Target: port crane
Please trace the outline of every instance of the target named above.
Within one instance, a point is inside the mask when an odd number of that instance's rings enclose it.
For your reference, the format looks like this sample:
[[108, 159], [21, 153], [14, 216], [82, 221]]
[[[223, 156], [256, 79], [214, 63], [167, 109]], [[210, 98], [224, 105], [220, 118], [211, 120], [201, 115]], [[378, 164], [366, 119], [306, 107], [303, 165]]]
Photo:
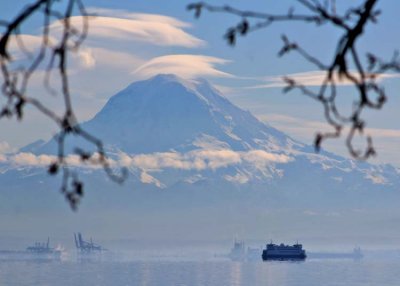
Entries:
[[82, 253], [99, 253], [99, 252], [107, 250], [101, 246], [93, 242], [92, 238], [90, 238], [90, 241], [85, 241], [83, 238], [81, 233], [79, 231], [78, 233], [74, 233], [75, 247], [76, 245], [77, 250], [81, 252]]

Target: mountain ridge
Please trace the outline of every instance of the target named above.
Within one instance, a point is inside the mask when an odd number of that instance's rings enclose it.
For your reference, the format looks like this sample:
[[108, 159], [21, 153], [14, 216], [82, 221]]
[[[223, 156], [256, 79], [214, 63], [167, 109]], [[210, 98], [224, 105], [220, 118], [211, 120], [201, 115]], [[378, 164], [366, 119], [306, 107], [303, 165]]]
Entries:
[[[359, 162], [323, 151], [316, 154], [313, 147], [300, 142], [272, 127], [262, 123], [248, 112], [236, 107], [204, 81], [188, 81], [172, 76], [161, 76], [149, 80], [133, 83], [110, 99], [103, 109], [92, 120], [82, 123], [82, 127], [103, 140], [113, 167], [117, 172], [122, 166], [128, 168], [129, 176], [123, 185], [114, 184], [102, 169], [79, 163], [79, 158], [71, 156], [71, 168], [83, 183], [85, 192], [77, 213], [71, 211], [63, 195], [59, 193], [62, 175], [48, 176], [47, 167], [54, 161], [57, 148], [51, 140], [47, 142], [37, 141], [17, 153], [0, 156], [0, 208], [3, 219], [0, 224], [3, 234], [27, 231], [39, 237], [56, 230], [64, 236], [81, 229], [86, 232], [124, 237], [128, 235], [148, 241], [157, 238], [162, 245], [167, 237], [175, 242], [182, 238], [207, 239], [218, 237], [230, 239], [239, 233], [244, 238], [309, 239], [315, 236], [328, 239], [342, 235], [344, 242], [356, 245], [367, 235], [380, 242], [388, 236], [398, 241], [397, 227], [399, 215], [400, 187], [399, 170], [389, 165], [373, 165], [366, 162]], [[89, 151], [91, 146], [69, 138], [69, 153], [76, 145]], [[164, 141], [165, 133], [170, 136]]]
[[[159, 75], [147, 80], [132, 83], [109, 99], [105, 106], [91, 119], [81, 124], [82, 128], [97, 135], [107, 144], [116, 146], [125, 151], [137, 153], [161, 151], [166, 151], [188, 141], [192, 141], [201, 133], [213, 136], [217, 135], [235, 149], [244, 150], [250, 146], [240, 144], [241, 139], [245, 139], [246, 143], [253, 147], [257, 146], [248, 138], [261, 137], [260, 130], [270, 135], [274, 135], [276, 139], [289, 139], [294, 142], [299, 143], [276, 129], [261, 122], [253, 116], [248, 111], [244, 111], [232, 104], [206, 81], [202, 79], [189, 81], [170, 74], [166, 75]], [[49, 142], [35, 151], [36, 154], [47, 153], [55, 154], [55, 146], [48, 148]], [[149, 149], [148, 142], [163, 142], [163, 146], [155, 146]], [[102, 134], [108, 132], [112, 135], [102, 139]], [[236, 128], [237, 135], [231, 131]], [[140, 146], [147, 147], [140, 150]], [[231, 121], [234, 116], [236, 121]]]
[[[198, 187], [207, 182], [217, 188], [226, 189], [233, 188], [267, 189], [275, 188], [292, 189], [296, 184], [315, 193], [324, 185], [332, 189], [360, 190], [365, 189], [396, 188], [399, 184], [399, 171], [391, 166], [377, 166], [362, 162], [358, 162], [324, 151], [316, 154], [313, 148], [293, 139], [282, 132], [260, 121], [249, 112], [241, 109], [233, 104], [205, 80], [185, 80], [174, 75], [158, 75], [149, 79], [132, 83], [109, 99], [103, 108], [91, 119], [81, 124], [82, 128], [98, 136], [106, 145], [112, 159], [129, 168], [131, 173], [143, 184], [165, 189]], [[34, 144], [33, 154], [56, 154], [56, 143], [53, 139], [43, 145]], [[90, 150], [90, 145], [82, 141], [71, 139], [66, 142], [68, 152], [73, 152], [75, 145]]]

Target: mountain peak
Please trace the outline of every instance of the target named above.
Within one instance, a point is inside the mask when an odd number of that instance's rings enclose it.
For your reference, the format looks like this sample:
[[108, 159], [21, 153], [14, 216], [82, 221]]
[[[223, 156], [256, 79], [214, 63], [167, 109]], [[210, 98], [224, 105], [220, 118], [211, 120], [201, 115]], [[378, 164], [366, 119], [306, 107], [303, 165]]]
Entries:
[[[142, 81], [142, 82], [153, 85], [157, 86], [162, 85], [174, 83], [181, 85], [188, 89], [196, 92], [197, 90], [202, 89], [210, 89], [214, 91], [212, 92], [217, 92], [217, 91], [205, 78], [186, 79], [174, 74], [159, 74]], [[130, 85], [136, 85], [140, 82], [135, 82]], [[217, 94], [221, 95], [219, 92]]]
[[[172, 74], [159, 74], [149, 79], [135, 82], [115, 95], [111, 97], [101, 111], [96, 114], [94, 118], [82, 124], [83, 128], [96, 135], [112, 149], [132, 153], [162, 152], [172, 150], [192, 150], [197, 148], [195, 143], [200, 138], [209, 136], [220, 142], [224, 142], [231, 148], [238, 151], [261, 147], [277, 149], [277, 145], [286, 146], [291, 139], [284, 134], [273, 128], [262, 123], [248, 112], [241, 109], [233, 104], [204, 79], [187, 80]], [[48, 153], [49, 148], [45, 145], [39, 152]], [[73, 142], [74, 146], [80, 142]], [[51, 153], [55, 153], [54, 147]]]
[[210, 84], [206, 79], [199, 77], [200, 78], [188, 79], [184, 78], [179, 76], [175, 74], [171, 74], [167, 73], [168, 74], [158, 74], [148, 78], [144, 81], [162, 82], [166, 82], [173, 81], [184, 83], [198, 83], [210, 85]]
[[183, 81], [183, 78], [179, 77], [178, 75], [172, 74], [158, 74], [154, 76], [149, 78], [148, 80], [153, 81]]
[[[176, 187], [199, 186], [205, 182], [214, 188], [222, 188], [245, 185], [250, 189], [263, 189], [279, 185], [276, 190], [291, 190], [290, 198], [302, 199], [301, 190], [311, 190], [312, 195], [324, 196], [326, 192], [321, 192], [320, 186], [328, 186], [332, 190], [344, 191], [353, 188], [361, 189], [376, 187], [387, 187], [390, 183], [398, 189], [399, 177], [397, 170], [358, 164], [346, 159], [323, 152], [315, 154], [312, 148], [296, 141], [278, 130], [261, 122], [250, 113], [241, 109], [230, 102], [218, 92], [205, 80], [186, 80], [172, 74], [161, 74], [146, 80], [135, 82], [112, 97], [94, 118], [82, 124], [82, 128], [99, 137], [105, 145], [111, 157], [119, 160], [118, 154], [125, 154], [134, 174], [145, 184], [153, 184], [159, 188], [166, 186], [170, 188]], [[57, 143], [54, 139], [44, 145], [40, 142], [29, 147], [32, 153], [39, 154], [57, 154]], [[94, 146], [73, 136], [67, 138], [65, 152], [70, 154], [76, 146], [88, 151], [94, 151]]]
[[134, 85], [143, 82], [159, 85], [160, 84], [167, 84], [172, 82], [174, 83], [178, 83], [184, 85], [189, 85], [194, 83], [194, 81], [189, 79], [185, 79], [175, 74], [158, 74], [152, 77], [139, 81], [134, 82], [130, 85]]

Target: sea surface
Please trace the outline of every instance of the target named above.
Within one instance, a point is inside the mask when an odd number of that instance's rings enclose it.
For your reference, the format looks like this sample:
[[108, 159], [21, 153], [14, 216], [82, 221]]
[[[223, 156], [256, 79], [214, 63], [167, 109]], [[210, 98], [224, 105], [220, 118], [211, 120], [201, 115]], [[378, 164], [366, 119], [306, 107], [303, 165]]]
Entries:
[[252, 262], [237, 262], [219, 258], [197, 259], [165, 258], [155, 259], [132, 261], [72, 260], [60, 261], [0, 261], [0, 285], [14, 286], [33, 285], [55, 285], [59, 286], [88, 285], [100, 286], [105, 285], [121, 286], [134, 285], [202, 285], [207, 286], [220, 285], [305, 285], [309, 286], [316, 285], [400, 285], [400, 260], [395, 259], [363, 259], [358, 261], [352, 260], [314, 260], [310, 259], [303, 262], [264, 262], [260, 261]]

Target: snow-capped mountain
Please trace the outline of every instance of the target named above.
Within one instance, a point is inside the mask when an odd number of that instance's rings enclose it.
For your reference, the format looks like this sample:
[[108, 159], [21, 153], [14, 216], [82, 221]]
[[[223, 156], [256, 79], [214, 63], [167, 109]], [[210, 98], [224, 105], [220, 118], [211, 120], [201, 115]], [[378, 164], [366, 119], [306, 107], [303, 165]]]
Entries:
[[[234, 150], [241, 151], [259, 148], [263, 145], [263, 149], [281, 151], [293, 145], [300, 145], [281, 132], [260, 122], [248, 112], [242, 110], [231, 103], [205, 80], [184, 80], [174, 75], [159, 75], [147, 80], [133, 83], [110, 99], [101, 111], [93, 119], [81, 125], [83, 128], [98, 136], [112, 149], [118, 149], [128, 153], [141, 153], [164, 152], [172, 150], [187, 150], [197, 149], [196, 145], [215, 143]], [[54, 152], [53, 141], [36, 150], [36, 154]]]
[[[200, 189], [205, 190], [243, 190], [262, 191], [270, 196], [283, 195], [288, 198], [306, 203], [312, 197], [336, 197], [357, 195], [368, 192], [372, 198], [381, 190], [391, 190], [395, 192], [400, 185], [398, 169], [388, 165], [378, 166], [362, 162], [357, 162], [327, 152], [315, 153], [313, 148], [289, 137], [275, 128], [261, 122], [249, 112], [241, 109], [233, 104], [205, 80], [185, 80], [173, 75], [159, 75], [150, 79], [133, 83], [112, 97], [94, 118], [82, 124], [82, 128], [98, 136], [106, 145], [110, 155], [116, 166], [127, 166], [132, 174], [131, 178], [139, 188], [148, 188], [174, 190]], [[38, 158], [45, 155], [56, 154], [56, 145], [54, 139], [46, 143], [38, 142], [24, 148], [22, 153], [14, 156], [30, 156]], [[39, 170], [31, 164], [28, 171], [21, 163], [11, 158], [7, 168], [3, 167], [0, 179], [12, 173], [16, 177], [23, 174], [24, 178], [34, 179]], [[67, 142], [67, 149], [71, 154], [76, 146], [93, 151], [93, 147], [82, 141], [73, 138]], [[88, 175], [100, 172], [99, 170], [85, 169], [84, 173]]]
[[237, 235], [244, 238], [293, 240], [298, 238], [304, 241], [311, 239], [331, 241], [341, 236], [344, 243], [358, 244], [367, 236], [380, 243], [388, 236], [398, 243], [398, 225], [400, 193], [399, 170], [389, 165], [373, 165], [344, 158], [327, 152], [315, 153], [314, 148], [291, 138], [278, 130], [261, 122], [248, 112], [237, 107], [204, 80], [184, 80], [172, 75], [160, 75], [147, 80], [133, 83], [111, 98], [94, 118], [81, 124], [83, 128], [101, 138], [116, 170], [123, 165], [129, 168], [130, 176], [122, 186], [110, 181], [103, 170], [82, 164], [73, 153], [75, 145], [90, 151], [93, 147], [72, 137], [67, 143], [68, 159], [84, 184], [85, 194], [77, 213], [72, 213], [59, 191], [62, 177], [47, 175], [47, 168], [54, 159], [56, 148], [54, 140], [33, 142], [14, 154], [0, 155], [0, 210], [3, 218], [0, 223], [3, 234], [27, 233], [41, 237], [45, 234], [57, 232], [66, 237], [78, 229], [113, 236], [117, 238], [126, 237], [163, 244], [165, 239], [173, 241], [187, 240], [231, 239]]

